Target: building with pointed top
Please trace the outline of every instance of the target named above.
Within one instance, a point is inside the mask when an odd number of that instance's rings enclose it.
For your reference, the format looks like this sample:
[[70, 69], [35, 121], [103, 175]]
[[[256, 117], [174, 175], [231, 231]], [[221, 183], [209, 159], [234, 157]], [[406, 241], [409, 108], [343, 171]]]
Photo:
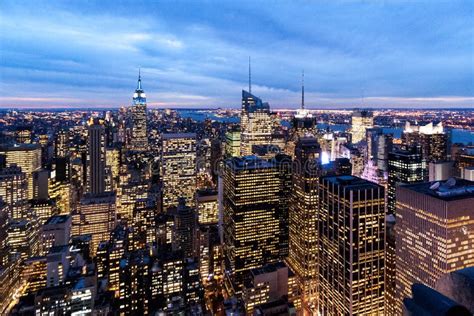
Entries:
[[285, 153], [295, 158], [295, 148], [296, 144], [300, 138], [305, 137], [314, 137], [316, 134], [316, 120], [310, 112], [305, 108], [304, 99], [304, 72], [302, 73], [301, 102], [301, 106], [298, 110], [292, 121], [292, 127], [290, 131], [288, 140], [285, 147]]
[[138, 151], [143, 151], [148, 148], [147, 127], [147, 112], [146, 95], [142, 87], [141, 79], [141, 75], [139, 71], [137, 87], [134, 93], [133, 97], [132, 106], [130, 109], [131, 113], [132, 129], [130, 144], [130, 149]]

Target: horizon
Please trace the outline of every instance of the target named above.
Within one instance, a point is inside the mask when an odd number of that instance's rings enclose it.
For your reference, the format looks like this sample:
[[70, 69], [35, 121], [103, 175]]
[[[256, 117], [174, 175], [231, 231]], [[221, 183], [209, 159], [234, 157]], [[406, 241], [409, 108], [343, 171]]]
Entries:
[[252, 92], [275, 108], [298, 108], [301, 97], [301, 71], [305, 73], [305, 98], [307, 107], [332, 109], [359, 107], [370, 108], [384, 107], [389, 108], [457, 108], [474, 106], [474, 3], [469, 1], [441, 2], [420, 1], [412, 2], [372, 2], [356, 1], [328, 3], [310, 3], [306, 2], [284, 3], [244, 1], [238, 4], [204, 2], [200, 3], [174, 2], [151, 3], [130, 1], [93, 3], [49, 1], [6, 1], [0, 4], [0, 41], [1, 45], [0, 90], [0, 108], [120, 107], [130, 105], [140, 68], [144, 89], [148, 96], [148, 106], [164, 108], [240, 107], [239, 91], [249, 85], [249, 55], [252, 60]]

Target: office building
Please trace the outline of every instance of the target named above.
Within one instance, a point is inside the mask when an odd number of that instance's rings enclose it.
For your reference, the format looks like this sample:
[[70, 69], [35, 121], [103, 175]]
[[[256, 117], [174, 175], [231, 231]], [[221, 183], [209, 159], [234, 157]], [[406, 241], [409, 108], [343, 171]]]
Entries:
[[295, 152], [295, 159], [293, 165], [292, 190], [289, 212], [289, 253], [288, 260], [289, 266], [295, 274], [304, 311], [311, 312], [316, 308], [317, 280], [318, 234], [317, 216], [318, 208], [318, 181], [321, 174], [320, 159], [320, 155], [321, 149], [316, 139], [312, 137], [300, 138], [296, 145]]
[[368, 110], [355, 110], [352, 114], [351, 126], [352, 142], [354, 145], [366, 139], [366, 130], [372, 128], [374, 124], [373, 112]]
[[401, 312], [402, 299], [411, 295], [411, 286], [415, 281], [434, 288], [437, 281], [446, 273], [472, 266], [474, 262], [474, 255], [472, 251], [474, 247], [474, 215], [472, 211], [472, 206], [474, 202], [474, 183], [466, 180], [452, 178], [445, 182], [433, 182], [402, 185], [397, 190], [397, 201], [396, 205], [397, 223], [395, 227], [396, 237], [396, 294], [399, 299], [398, 307]]
[[226, 160], [223, 167], [223, 226], [224, 250], [227, 268], [230, 272], [231, 281], [234, 292], [241, 293], [244, 275], [251, 269], [260, 267], [266, 264], [278, 261], [280, 253], [280, 235], [279, 205], [280, 179], [279, 173], [274, 163], [252, 156], [236, 157]]
[[264, 102], [260, 99], [249, 92], [242, 90], [241, 128], [241, 155], [252, 155], [252, 146], [262, 144], [271, 144], [273, 131], [274, 131], [272, 117], [270, 111], [269, 103]]
[[105, 152], [105, 128], [102, 121], [98, 119], [90, 119], [88, 123], [87, 154], [87, 192], [94, 194], [99, 194], [105, 192], [105, 170], [106, 166], [105, 161], [106, 157]]
[[388, 168], [387, 206], [387, 212], [390, 214], [395, 214], [396, 206], [396, 189], [398, 184], [405, 183], [412, 183], [425, 181], [427, 177], [427, 173], [426, 162], [423, 158], [419, 147], [411, 146], [413, 147], [406, 147], [398, 149], [394, 149], [389, 155]]
[[318, 267], [319, 276], [318, 285], [318, 312], [322, 315], [369, 315], [384, 314], [384, 310], [385, 230], [385, 202], [383, 187], [368, 181], [352, 176], [339, 176], [337, 177], [324, 177], [320, 179], [319, 192], [320, 206], [318, 220], [318, 236], [320, 248]]
[[289, 133], [289, 138], [286, 144], [285, 149], [285, 153], [294, 158], [295, 152], [295, 148], [296, 144], [300, 138], [305, 137], [315, 137], [317, 132], [316, 122], [316, 118], [305, 108], [304, 99], [304, 72], [302, 75], [301, 105], [294, 116], [292, 121], [292, 125], [291, 129]]
[[192, 133], [183, 133], [179, 134], [162, 134], [161, 174], [163, 186], [163, 209], [165, 210], [170, 207], [178, 205], [178, 198], [184, 197], [187, 205], [194, 206], [194, 198], [196, 187], [196, 134]]
[[71, 220], [72, 220], [70, 215], [55, 215], [48, 218], [41, 228], [41, 245], [45, 255], [51, 247], [55, 246], [68, 245], [71, 232]]
[[5, 159], [7, 167], [13, 165], [20, 167], [22, 172], [25, 173], [28, 185], [27, 190], [27, 199], [34, 199], [34, 192], [33, 173], [41, 168], [41, 146], [38, 144], [19, 144], [21, 145], [8, 146], [0, 148], [0, 154], [5, 155]]
[[432, 123], [422, 126], [412, 125], [407, 121], [402, 135], [403, 143], [409, 146], [416, 145], [421, 146], [423, 159], [428, 162], [438, 162], [447, 160], [448, 140], [448, 134], [444, 132], [442, 122], [436, 125]]
[[240, 131], [228, 131], [225, 135], [225, 157], [228, 158], [233, 157], [237, 157], [241, 155], [241, 135]]
[[104, 192], [104, 193], [92, 195], [93, 194], [86, 194], [81, 200], [77, 210], [72, 212], [72, 228], [71, 232], [72, 236], [90, 235], [92, 239], [90, 247], [91, 254], [95, 255], [98, 246], [101, 241], [109, 240], [110, 234], [115, 227], [116, 219], [116, 200], [115, 193], [109, 192]]
[[201, 189], [196, 192], [196, 199], [195, 204], [198, 217], [198, 222], [200, 225], [205, 224], [203, 225], [210, 224], [218, 224], [218, 195], [217, 191], [213, 190], [205, 189]]
[[131, 111], [132, 127], [132, 133], [130, 143], [130, 148], [133, 150], [142, 151], [148, 149], [147, 122], [147, 112], [146, 95], [142, 87], [141, 78], [140, 73], [139, 75], [137, 87], [134, 93], [133, 98], [133, 104], [130, 110]]
[[185, 258], [193, 258], [195, 255], [194, 248], [196, 237], [196, 230], [197, 220], [196, 213], [195, 209], [190, 207], [186, 205], [186, 200], [183, 198], [179, 198], [179, 200], [175, 216], [174, 231], [174, 237], [175, 249], [183, 252]]
[[28, 197], [28, 180], [25, 173], [17, 166], [5, 167], [7, 168], [0, 169], [0, 196], [7, 208], [8, 216], [11, 219], [21, 219], [27, 217]]

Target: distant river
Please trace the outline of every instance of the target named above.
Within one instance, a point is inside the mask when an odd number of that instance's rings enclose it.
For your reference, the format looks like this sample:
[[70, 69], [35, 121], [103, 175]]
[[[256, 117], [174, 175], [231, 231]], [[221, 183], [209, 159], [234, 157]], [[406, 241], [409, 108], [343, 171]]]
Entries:
[[[221, 117], [217, 116], [213, 113], [209, 112], [192, 110], [178, 110], [181, 117], [186, 118], [190, 118], [196, 121], [201, 122], [208, 118], [217, 121], [225, 123], [238, 123], [240, 119], [239, 117]], [[465, 144], [474, 143], [474, 133], [473, 131], [458, 129], [452, 129], [451, 132], [451, 139], [452, 143], [461, 143]], [[346, 124], [334, 124], [320, 123], [316, 125], [320, 129], [325, 129], [329, 128], [329, 130], [334, 131], [338, 131], [342, 132], [348, 130], [350, 126]], [[384, 133], [391, 133], [396, 138], [400, 138], [404, 128], [398, 127], [383, 127]], [[291, 127], [291, 123], [287, 121], [282, 121], [282, 124], [287, 127]]]

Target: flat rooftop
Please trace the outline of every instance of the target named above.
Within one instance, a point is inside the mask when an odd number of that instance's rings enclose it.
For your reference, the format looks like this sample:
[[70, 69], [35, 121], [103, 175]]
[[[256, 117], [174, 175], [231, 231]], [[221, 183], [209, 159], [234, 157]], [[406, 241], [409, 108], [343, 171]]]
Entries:
[[445, 181], [438, 181], [401, 185], [401, 187], [420, 193], [434, 197], [441, 200], [448, 201], [464, 199], [474, 199], [474, 182], [468, 180], [456, 178], [452, 178]]
[[324, 181], [355, 190], [370, 189], [376, 189], [381, 187], [375, 183], [369, 181], [361, 178], [349, 175], [342, 175], [340, 176], [329, 176], [321, 178], [323, 182]]
[[70, 217], [69, 215], [54, 215], [49, 218], [44, 225], [48, 225], [61, 224], [66, 222]]
[[272, 168], [275, 165], [273, 163], [263, 159], [254, 155], [250, 155], [252, 156], [234, 157], [226, 160], [225, 163], [226, 165], [234, 170], [241, 170]]

